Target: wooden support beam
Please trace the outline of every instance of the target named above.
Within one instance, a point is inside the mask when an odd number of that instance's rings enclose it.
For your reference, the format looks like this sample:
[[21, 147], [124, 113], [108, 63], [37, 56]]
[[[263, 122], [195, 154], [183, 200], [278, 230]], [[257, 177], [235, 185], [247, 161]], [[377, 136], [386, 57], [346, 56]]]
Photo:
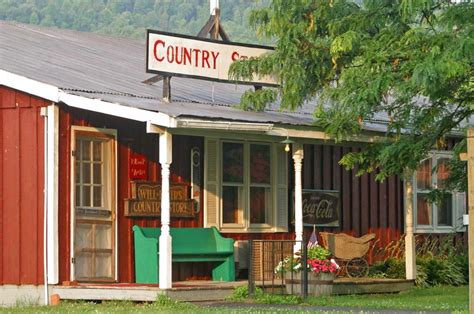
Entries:
[[163, 78], [163, 100], [168, 103], [171, 102], [171, 86], [170, 82], [171, 78], [170, 76], [167, 76]]
[[148, 85], [152, 85], [157, 82], [161, 81], [164, 77], [160, 75], [156, 75], [144, 81], [141, 82]]

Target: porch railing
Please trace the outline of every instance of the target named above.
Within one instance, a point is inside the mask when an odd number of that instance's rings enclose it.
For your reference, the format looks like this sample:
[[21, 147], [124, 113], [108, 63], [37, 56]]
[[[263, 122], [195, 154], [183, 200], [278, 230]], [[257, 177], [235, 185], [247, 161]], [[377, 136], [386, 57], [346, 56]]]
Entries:
[[[286, 271], [282, 267], [286, 258], [287, 260], [286, 267], [294, 267], [293, 259], [300, 259], [302, 266], [307, 264], [307, 243], [305, 240], [301, 241], [289, 240], [249, 240], [249, 259], [248, 286], [250, 296], [254, 295], [256, 286], [261, 288], [264, 293], [277, 294], [296, 294], [293, 283], [288, 290], [285, 287], [285, 277], [294, 283], [296, 278], [301, 273], [301, 289], [299, 294], [305, 299], [308, 294], [308, 274], [307, 267], [302, 267], [301, 272]], [[296, 244], [300, 244], [301, 250], [295, 250]]]

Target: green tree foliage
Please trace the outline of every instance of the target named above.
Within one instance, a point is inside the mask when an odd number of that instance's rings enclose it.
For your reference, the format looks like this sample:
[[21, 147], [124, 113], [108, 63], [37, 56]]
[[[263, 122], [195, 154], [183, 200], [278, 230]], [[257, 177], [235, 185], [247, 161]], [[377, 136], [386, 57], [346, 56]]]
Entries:
[[[147, 28], [192, 35], [196, 35], [209, 18], [209, 0], [0, 0], [0, 19], [40, 25], [71, 29], [89, 32], [97, 32], [122, 37], [128, 37], [144, 39]], [[256, 33], [248, 24], [248, 18], [252, 9], [269, 2], [265, 0], [257, 1], [247, 0], [220, 0], [222, 24], [232, 40], [239, 42], [265, 42], [256, 37]]]
[[[319, 105], [315, 113], [316, 123], [339, 142], [361, 132], [368, 122], [375, 120], [386, 120], [387, 133], [383, 137], [360, 152], [348, 153], [339, 162], [348, 168], [357, 167], [359, 174], [376, 171], [379, 181], [393, 174], [411, 173], [407, 169], [414, 170], [433, 148], [444, 149], [447, 135], [458, 130], [463, 121], [473, 114], [474, 3], [466, 2], [453, 3], [447, 0], [369, 0], [357, 2], [342, 0], [317, 1], [313, 0], [273, 0], [269, 6], [253, 11], [250, 16], [251, 23], [259, 33], [276, 39], [275, 52], [264, 56], [236, 63], [231, 69], [231, 75], [237, 79], [250, 78], [252, 74], [272, 75], [278, 79], [281, 87], [272, 91], [274, 97], [262, 92], [242, 98], [241, 105], [245, 108], [264, 109], [265, 99], [270, 100], [280, 97], [282, 109], [296, 109], [307, 101], [318, 101]], [[461, 166], [455, 170], [465, 178], [465, 166]]]

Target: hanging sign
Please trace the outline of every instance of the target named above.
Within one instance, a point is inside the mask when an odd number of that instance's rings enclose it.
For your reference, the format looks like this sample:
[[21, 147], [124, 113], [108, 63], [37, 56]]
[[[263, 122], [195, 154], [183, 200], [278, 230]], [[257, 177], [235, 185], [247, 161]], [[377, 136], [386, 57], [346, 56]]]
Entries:
[[[132, 217], [157, 217], [161, 216], [161, 186], [153, 182], [139, 181], [133, 181], [132, 183], [131, 195], [131, 199], [125, 199], [125, 216]], [[170, 185], [170, 217], [194, 217], [194, 201], [188, 198], [188, 185]]]
[[147, 161], [145, 156], [132, 152], [131, 153], [129, 159], [129, 178], [132, 180], [146, 180], [147, 178]]
[[303, 224], [306, 226], [312, 226], [314, 225], [324, 227], [338, 227], [340, 224], [340, 192], [332, 190], [314, 190], [304, 189], [302, 193], [303, 213]]
[[[230, 81], [228, 73], [230, 65], [237, 60], [241, 60], [259, 56], [274, 51], [272, 47], [258, 45], [227, 42], [209, 39], [169, 33], [151, 30], [147, 30], [147, 72], [165, 75], [189, 77], [217, 81]], [[251, 81], [239, 81], [239, 83], [247, 84], [270, 85], [272, 86], [277, 85], [276, 81], [269, 76], [261, 77], [255, 75]]]

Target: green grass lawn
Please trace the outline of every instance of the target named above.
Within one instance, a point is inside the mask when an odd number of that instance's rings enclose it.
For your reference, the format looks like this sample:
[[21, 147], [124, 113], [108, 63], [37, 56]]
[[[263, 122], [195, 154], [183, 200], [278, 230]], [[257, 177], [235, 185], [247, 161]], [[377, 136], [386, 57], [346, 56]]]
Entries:
[[[338, 307], [364, 309], [386, 309], [440, 311], [447, 311], [457, 313], [468, 313], [468, 286], [454, 287], [443, 286], [430, 288], [415, 288], [411, 291], [395, 294], [337, 296], [318, 298], [309, 298], [303, 302], [300, 298], [263, 295], [259, 295], [252, 301], [258, 304], [249, 304], [249, 300], [242, 300], [244, 306], [240, 308], [234, 301], [226, 306], [225, 304], [218, 307], [204, 307], [197, 305], [173, 301], [165, 298], [159, 298], [155, 303], [136, 303], [124, 301], [95, 303], [85, 302], [63, 302], [58, 306], [19, 306], [7, 308], [0, 308], [0, 313], [131, 313], [257, 313], [268, 312], [291, 313], [303, 312], [305, 310], [315, 311], [314, 306], [318, 307], [322, 312], [331, 313], [344, 313], [346, 309], [338, 309]], [[262, 303], [271, 303], [268, 307]]]
[[381, 309], [400, 309], [415, 310], [438, 311], [463, 311], [468, 312], [468, 286], [453, 287], [449, 286], [439, 286], [430, 288], [415, 288], [410, 291], [393, 294], [352, 295], [344, 296], [338, 296], [323, 298], [309, 298], [307, 303], [320, 306], [341, 306]]

